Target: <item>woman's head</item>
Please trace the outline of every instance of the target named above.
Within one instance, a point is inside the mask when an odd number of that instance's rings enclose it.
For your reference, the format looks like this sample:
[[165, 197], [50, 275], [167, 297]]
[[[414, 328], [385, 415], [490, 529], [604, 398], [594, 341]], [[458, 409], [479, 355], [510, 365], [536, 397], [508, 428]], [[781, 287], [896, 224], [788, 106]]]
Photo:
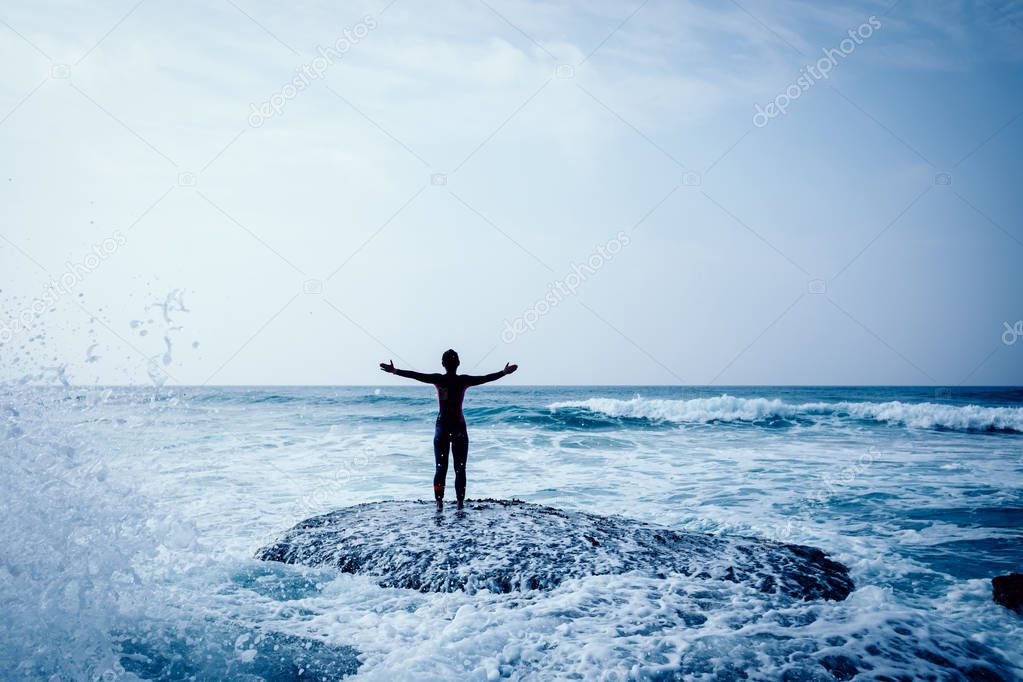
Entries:
[[458, 353], [452, 349], [449, 349], [443, 353], [441, 362], [443, 367], [450, 372], [454, 372], [458, 367], [460, 363]]

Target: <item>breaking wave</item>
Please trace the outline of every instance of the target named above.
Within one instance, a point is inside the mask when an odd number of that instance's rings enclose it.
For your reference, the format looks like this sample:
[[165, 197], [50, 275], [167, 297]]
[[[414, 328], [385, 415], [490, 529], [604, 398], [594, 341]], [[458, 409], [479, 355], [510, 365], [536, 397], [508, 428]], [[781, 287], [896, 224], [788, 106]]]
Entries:
[[735, 397], [726, 394], [718, 397], [681, 400], [635, 398], [628, 400], [601, 398], [553, 403], [548, 406], [552, 413], [581, 410], [614, 418], [641, 419], [688, 424], [743, 422], [764, 425], [786, 423], [817, 423], [823, 419], [858, 420], [906, 427], [978, 432], [990, 431], [1023, 433], [1023, 407], [989, 407], [974, 405], [950, 405], [931, 403], [879, 402], [820, 402], [793, 404], [776, 399]]

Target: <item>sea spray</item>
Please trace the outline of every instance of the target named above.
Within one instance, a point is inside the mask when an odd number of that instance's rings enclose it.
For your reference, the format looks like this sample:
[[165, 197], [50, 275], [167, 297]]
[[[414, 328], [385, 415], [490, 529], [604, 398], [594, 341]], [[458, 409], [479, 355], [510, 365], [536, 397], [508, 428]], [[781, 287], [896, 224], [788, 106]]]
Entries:
[[0, 510], [0, 525], [4, 530], [4, 541], [0, 547], [0, 596], [4, 616], [0, 621], [0, 679], [34, 679], [59, 674], [64, 678], [91, 679], [117, 667], [116, 645], [110, 633], [123, 624], [121, 617], [128, 602], [139, 599], [144, 586], [134, 567], [137, 557], [156, 545], [146, 526], [150, 520], [145, 501], [107, 475], [104, 447], [81, 440], [72, 429], [63, 429], [58, 414], [69, 409], [79, 414], [90, 409], [89, 401], [66, 402], [60, 393], [5, 387], [2, 396], [0, 467], [4, 500]]
[[[0, 524], [4, 537], [0, 552], [0, 679], [109, 679], [125, 672], [120, 662], [124, 633], [138, 630], [140, 613], [157, 610], [169, 615], [174, 609], [160, 607], [163, 592], [155, 584], [167, 574], [166, 556], [174, 554], [177, 567], [195, 563], [196, 535], [194, 524], [175, 515], [161, 513], [122, 476], [113, 475], [108, 467], [123, 420], [104, 421], [108, 430], [104, 439], [89, 438], [78, 426], [82, 422], [97, 421], [114, 392], [109, 389], [86, 391], [75, 388], [75, 365], [58, 360], [45, 328], [33, 337], [20, 341], [16, 349], [3, 344], [4, 377], [0, 384]], [[150, 359], [150, 364], [171, 364], [171, 334], [182, 327], [170, 327], [172, 313], [187, 312], [180, 290], [172, 291], [158, 306], [165, 324], [164, 351]], [[172, 393], [160, 390], [159, 374], [147, 397], [136, 402], [149, 419], [158, 419], [162, 410], [178, 401]], [[93, 341], [84, 353], [86, 365], [102, 361]]]
[[[51, 433], [66, 432], [103, 453], [107, 479], [131, 480], [148, 498], [146, 535], [117, 543], [139, 547], [130, 564], [142, 582], [116, 599], [111, 645], [122, 652], [123, 679], [287, 679], [288, 665], [346, 666], [340, 647], [356, 646], [365, 679], [515, 678], [822, 679], [853, 674], [899, 678], [1019, 679], [1021, 628], [991, 600], [989, 577], [1018, 567], [1019, 478], [1023, 435], [920, 429], [829, 413], [791, 417], [791, 421], [817, 420], [811, 428], [776, 428], [769, 422], [718, 421], [678, 429], [679, 422], [603, 415], [584, 408], [547, 409], [552, 404], [597, 398], [630, 402], [635, 393], [672, 404], [703, 396], [720, 397], [720, 389], [668, 387], [481, 388], [469, 396], [469, 498], [500, 494], [570, 510], [622, 515], [686, 530], [773, 537], [790, 520], [783, 541], [818, 546], [849, 567], [858, 588], [843, 602], [797, 602], [738, 583], [689, 576], [599, 575], [567, 580], [545, 593], [432, 593], [381, 587], [370, 577], [252, 561], [252, 552], [310, 514], [303, 497], [315, 491], [315, 514], [358, 503], [429, 496], [432, 471], [431, 428], [435, 399], [427, 387], [235, 387], [68, 389], [49, 387], [63, 407], [39, 415]], [[796, 406], [824, 403], [934, 405], [934, 389], [735, 388], [730, 397]], [[1020, 405], [1019, 391], [975, 389], [947, 407]], [[448, 525], [456, 519], [451, 509], [436, 521]], [[393, 546], [401, 548], [404, 529], [399, 523]], [[348, 464], [353, 475], [339, 479], [334, 473]]]

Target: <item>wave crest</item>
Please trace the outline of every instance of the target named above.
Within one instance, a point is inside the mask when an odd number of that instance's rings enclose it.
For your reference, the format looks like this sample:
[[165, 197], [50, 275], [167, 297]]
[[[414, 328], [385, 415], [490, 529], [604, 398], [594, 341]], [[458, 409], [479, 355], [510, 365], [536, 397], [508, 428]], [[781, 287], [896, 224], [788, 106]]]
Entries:
[[823, 417], [877, 422], [914, 428], [932, 428], [962, 431], [995, 431], [1023, 433], [1023, 407], [989, 407], [974, 405], [949, 405], [930, 403], [876, 402], [823, 402], [792, 404], [777, 399], [736, 397], [725, 394], [717, 397], [679, 400], [635, 398], [628, 400], [605, 398], [591, 398], [587, 400], [558, 402], [548, 406], [551, 411], [581, 409], [611, 417], [698, 424], [717, 422], [746, 422], [756, 424], [769, 424], [781, 421], [816, 423]]

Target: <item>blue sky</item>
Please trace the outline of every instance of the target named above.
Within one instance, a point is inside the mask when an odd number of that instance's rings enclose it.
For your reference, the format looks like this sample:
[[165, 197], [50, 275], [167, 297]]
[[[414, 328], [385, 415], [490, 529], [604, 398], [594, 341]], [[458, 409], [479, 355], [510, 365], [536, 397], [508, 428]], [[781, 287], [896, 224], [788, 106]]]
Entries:
[[[298, 8], [248, 0], [176, 3], [6, 3], [0, 12], [0, 149], [5, 171], [0, 247], [6, 327], [0, 354], [5, 380], [44, 369], [78, 383], [292, 384], [379, 383], [378, 361], [431, 370], [446, 347], [459, 349], [466, 370], [485, 371], [519, 361], [519, 383], [1023, 384], [1023, 342], [1007, 344], [1023, 315], [1023, 209], [1018, 190], [1023, 144], [1023, 8], [1008, 2], [575, 2], [303, 3]], [[765, 126], [754, 125], [754, 113], [799, 82], [803, 70], [866, 24], [873, 28]], [[299, 91], [285, 86], [317, 66], [318, 47], [344, 47]], [[598, 266], [544, 306], [543, 300], [592, 256]], [[253, 125], [252, 109], [276, 97], [278, 111]], [[620, 247], [611, 257], [595, 253], [615, 239]], [[158, 306], [176, 291], [167, 320]], [[69, 271], [66, 288], [43, 293]]]

